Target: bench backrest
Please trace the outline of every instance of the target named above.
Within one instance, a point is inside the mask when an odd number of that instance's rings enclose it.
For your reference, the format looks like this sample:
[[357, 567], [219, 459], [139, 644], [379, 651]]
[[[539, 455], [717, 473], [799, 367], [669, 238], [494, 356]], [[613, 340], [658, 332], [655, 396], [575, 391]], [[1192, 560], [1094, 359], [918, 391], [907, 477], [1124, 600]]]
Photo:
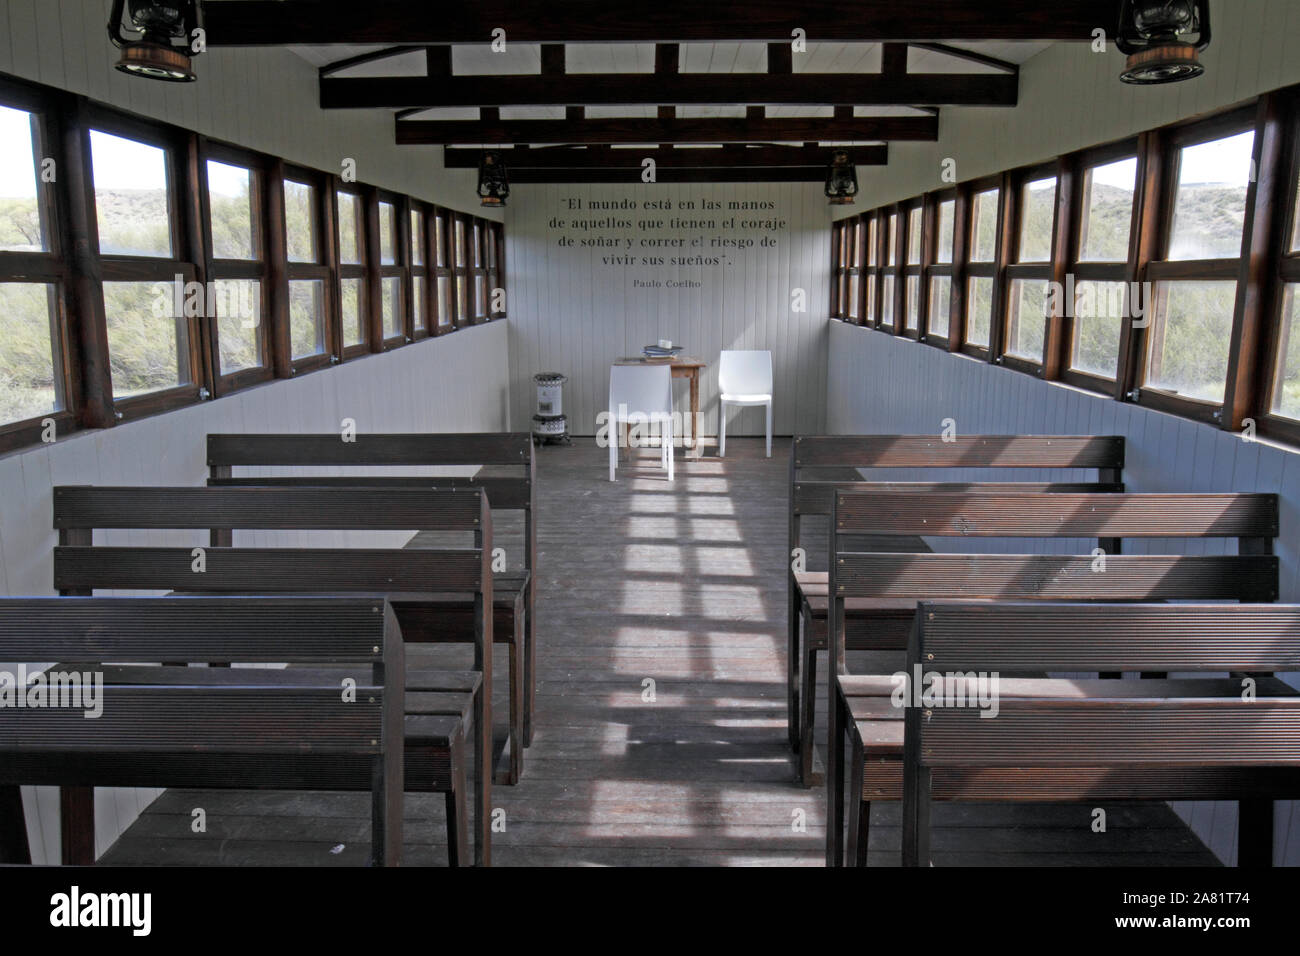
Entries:
[[[829, 593], [834, 601], [857, 597], [936, 599], [1035, 599], [1116, 601], [1209, 600], [1268, 602], [1278, 599], [1278, 561], [1270, 552], [1278, 527], [1278, 497], [1265, 494], [960, 494], [842, 490], [837, 492], [832, 518]], [[995, 537], [1116, 538], [1238, 538], [1238, 554], [1209, 556], [910, 553], [858, 552], [851, 547], [854, 536], [902, 534], [965, 538]], [[835, 612], [831, 618], [832, 645], [838, 666], [843, 667], [843, 630]]]
[[[262, 769], [277, 761], [291, 761], [303, 785], [373, 792], [373, 862], [397, 864], [402, 844], [404, 648], [394, 612], [382, 597], [202, 597], [160, 598], [0, 598], [0, 660], [19, 662], [76, 661], [47, 673], [47, 694], [58, 684], [71, 691], [77, 678], [85, 678], [78, 705], [47, 699], [47, 707], [0, 707], [0, 785], [96, 785], [248, 787], [267, 786]], [[210, 660], [356, 666], [339, 670], [356, 681], [355, 696], [346, 700], [341, 684], [295, 679], [295, 671], [259, 670], [257, 682], [233, 682], [231, 670], [186, 669], [184, 684], [174, 680], [175, 668], [137, 668], [129, 685], [103, 681], [105, 665], [147, 660]], [[0, 694], [27, 692], [10, 681]], [[169, 679], [149, 680], [154, 669]], [[99, 715], [87, 720], [89, 703]]]

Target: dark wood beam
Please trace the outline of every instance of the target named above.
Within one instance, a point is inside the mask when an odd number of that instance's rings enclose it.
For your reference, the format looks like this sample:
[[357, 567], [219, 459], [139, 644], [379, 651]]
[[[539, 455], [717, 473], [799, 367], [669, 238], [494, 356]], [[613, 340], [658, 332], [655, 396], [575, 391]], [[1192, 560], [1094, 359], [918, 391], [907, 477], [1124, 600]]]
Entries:
[[430, 78], [441, 77], [448, 77], [452, 75], [452, 54], [450, 45], [435, 45], [426, 48], [426, 68], [427, 74]]
[[773, 75], [786, 74], [791, 74], [793, 70], [792, 58], [792, 48], [790, 43], [769, 43], [768, 48], [768, 73]]
[[940, 43], [916, 43], [912, 45], [918, 48], [994, 68], [1006, 73], [1016, 74], [1020, 71], [1017, 64], [976, 52]]
[[800, 28], [816, 41], [905, 41], [1052, 40], [1089, 42], [1097, 26], [1112, 31], [1119, 21], [1120, 0], [1001, 0], [997, 4], [984, 0], [860, 0], [847, 7], [838, 0], [809, 0], [795, 5], [783, 0], [738, 0], [706, 5], [692, 0], [629, 0], [615, 5], [601, 0], [483, 0], [470, 4], [440, 4], [434, 9], [404, 0], [369, 0], [361, 6], [353, 0], [224, 0], [204, 5], [208, 46], [234, 46], [352, 43], [432, 44], [441, 43], [489, 43], [494, 29], [503, 27], [510, 42], [548, 43], [573, 42], [790, 41], [792, 29]]
[[[656, 170], [656, 183], [800, 182], [822, 182], [826, 176], [825, 167], [758, 167], [670, 168], [658, 166]], [[509, 176], [512, 185], [550, 183], [641, 183], [640, 170], [586, 168], [562, 169], [533, 169], [511, 170]]]
[[570, 144], [711, 143], [768, 142], [823, 140], [869, 142], [897, 140], [932, 141], [938, 140], [938, 117], [864, 117], [844, 120], [820, 118], [746, 119], [589, 119], [579, 123], [557, 120], [473, 121], [451, 120], [404, 120], [396, 122], [396, 140], [399, 145], [450, 145], [457, 144], [564, 143]]
[[886, 77], [896, 79], [908, 73], [908, 45], [903, 43], [888, 43], [883, 45], [882, 52], [882, 64], [881, 73]]
[[[545, 170], [606, 169], [640, 170], [643, 159], [652, 157], [659, 168], [778, 167], [816, 167], [823, 174], [834, 152], [841, 150], [848, 153], [854, 164], [864, 166], [887, 165], [889, 148], [884, 145], [847, 147], [765, 146], [732, 146], [706, 148], [621, 149], [558, 147], [501, 149], [501, 155], [512, 176], [517, 171], [525, 169]], [[478, 149], [449, 147], [443, 152], [446, 168], [476, 169], [481, 155]]]
[[910, 106], [1015, 106], [1018, 102], [1018, 76], [1003, 74], [908, 74], [904, 73], [826, 74], [704, 74], [657, 73], [651, 74], [570, 74], [416, 77], [321, 78], [320, 105], [326, 109], [497, 106], [760, 103], [778, 105], [813, 105], [828, 104]]
[[319, 74], [322, 78], [349, 68], [414, 52], [418, 52], [426, 48], [419, 46], [408, 46], [396, 46], [350, 57], [331, 62], [319, 68]]
[[675, 43], [660, 43], [655, 46], [655, 63], [654, 70], [657, 75], [679, 74], [680, 70], [680, 45]]
[[544, 44], [541, 48], [541, 73], [548, 76], [563, 75], [566, 71], [566, 63], [565, 46], [561, 44]]

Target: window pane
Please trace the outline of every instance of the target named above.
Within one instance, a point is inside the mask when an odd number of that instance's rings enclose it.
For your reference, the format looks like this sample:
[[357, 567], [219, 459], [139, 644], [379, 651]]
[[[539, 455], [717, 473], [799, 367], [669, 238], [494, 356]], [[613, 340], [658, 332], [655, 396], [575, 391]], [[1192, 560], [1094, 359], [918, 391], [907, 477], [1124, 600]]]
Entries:
[[994, 189], [977, 194], [972, 201], [972, 244], [970, 260], [974, 262], [993, 262], [996, 258], [997, 221], [1000, 190]]
[[383, 334], [385, 338], [389, 338], [401, 335], [403, 331], [401, 316], [401, 279], [396, 277], [387, 277], [382, 280], [382, 302]]
[[866, 307], [866, 313], [865, 317], [867, 321], [874, 322], [877, 316], [877, 309], [875, 295], [877, 284], [877, 278], [875, 274], [869, 274], [867, 278]]
[[379, 202], [380, 253], [381, 264], [391, 265], [396, 263], [395, 209], [391, 203]]
[[291, 351], [293, 359], [326, 352], [324, 310], [324, 280], [294, 280], [289, 283], [289, 300]]
[[226, 375], [243, 369], [263, 366], [263, 337], [260, 319], [260, 281], [242, 280], [217, 280], [212, 283], [213, 293], [216, 298], [217, 320], [217, 334], [220, 356], [221, 374]]
[[1083, 201], [1079, 260], [1084, 261], [1127, 262], [1136, 181], [1137, 159], [1131, 158], [1085, 170], [1083, 181]]
[[0, 283], [0, 424], [21, 421], [61, 409], [63, 405], [62, 371], [59, 364], [59, 353], [52, 343], [56, 340], [57, 294], [55, 285], [39, 283]]
[[418, 209], [412, 209], [410, 213], [410, 237], [412, 253], [412, 264], [417, 265], [424, 265], [424, 235], [423, 212]]
[[36, 159], [40, 147], [34, 131], [32, 114], [0, 106], [0, 251], [40, 252], [48, 249], [43, 211], [39, 197]]
[[1122, 325], [1126, 307], [1127, 284], [1120, 282], [1094, 282], [1084, 280], [1077, 284], [1074, 311], [1074, 335], [1071, 366], [1078, 370], [1113, 379], [1117, 373]]
[[1011, 283], [1007, 333], [1006, 354], [1039, 363], [1043, 362], [1046, 319], [1046, 283], [1042, 280], [1015, 280]]
[[867, 245], [866, 256], [867, 264], [872, 267], [878, 266], [879, 262], [878, 247], [878, 220], [874, 217], [870, 220], [866, 235], [866, 241]]
[[457, 302], [456, 316], [460, 319], [466, 319], [470, 317], [468, 305], [468, 280], [466, 276], [462, 274], [457, 276], [456, 288]]
[[481, 267], [483, 263], [481, 251], [482, 247], [482, 228], [480, 222], [476, 221], [473, 224], [471, 243], [471, 254], [470, 258], [471, 264], [475, 267]]
[[892, 213], [889, 217], [888, 227], [886, 240], [887, 244], [886, 252], [885, 265], [896, 265], [896, 258], [898, 246], [898, 235], [899, 217], [897, 213]]
[[1156, 287], [1154, 316], [1149, 334], [1150, 341], [1145, 385], [1182, 396], [1216, 402], [1223, 401], [1226, 378], [1230, 336], [1236, 297], [1236, 281], [1179, 282], [1158, 283]]
[[929, 334], [945, 338], [949, 335], [951, 300], [951, 278], [947, 276], [937, 276], [931, 278], [928, 323], [928, 330]]
[[466, 239], [463, 219], [456, 219], [454, 222], [454, 248], [455, 266], [462, 267], [466, 265]]
[[906, 331], [913, 331], [918, 328], [919, 318], [919, 312], [920, 276], [912, 275], [906, 277], [905, 302]]
[[358, 195], [339, 192], [338, 198], [339, 261], [346, 264], [359, 264], [363, 262], [363, 251], [361, 226], [363, 211], [362, 198]]
[[259, 258], [253, 205], [252, 184], [253, 175], [250, 170], [209, 160], [207, 164], [208, 189], [214, 259], [254, 260]]
[[167, 156], [163, 149], [98, 131], [93, 129], [90, 134], [100, 253], [108, 255], [127, 255], [169, 257], [173, 255], [168, 188]]
[[413, 290], [414, 328], [418, 330], [425, 329], [427, 325], [425, 314], [425, 304], [427, 296], [427, 278], [423, 276], [416, 276], [413, 281]]
[[192, 381], [188, 353], [187, 319], [175, 315], [173, 286], [169, 283], [147, 282], [103, 282], [113, 396], [120, 398], [174, 387]]
[[476, 275], [474, 281], [474, 288], [475, 292], [474, 301], [474, 313], [476, 318], [485, 318], [487, 314], [488, 299], [486, 277], [483, 275]]
[[948, 200], [940, 203], [938, 207], [938, 217], [937, 242], [935, 258], [936, 263], [951, 263], [954, 241], [955, 200]]
[[1285, 289], [1278, 353], [1278, 358], [1272, 407], [1273, 413], [1300, 421], [1300, 330], [1296, 323], [1300, 298], [1297, 294], [1298, 285], [1288, 284]]
[[287, 249], [289, 262], [318, 262], [316, 235], [314, 187], [290, 180], [284, 180]]
[[446, 248], [446, 220], [445, 215], [440, 214], [435, 217], [436, 228], [435, 231], [435, 245], [436, 265], [441, 266], [447, 265]]
[[990, 343], [990, 336], [994, 280], [990, 277], [971, 277], [968, 281], [967, 306], [967, 322], [965, 339], [967, 343], [987, 348]]
[[1019, 262], [1050, 262], [1052, 250], [1052, 232], [1054, 220], [1056, 193], [1056, 179], [1052, 177], [1027, 183], [1022, 190], [1021, 228], [1019, 252]]
[[919, 264], [921, 260], [922, 216], [922, 209], [918, 207], [908, 211], [908, 264]]
[[860, 311], [860, 275], [854, 274], [849, 277], [847, 306], [848, 308], [848, 316], [855, 319], [859, 317]]
[[440, 326], [450, 326], [453, 322], [453, 316], [451, 280], [449, 276], [442, 275], [437, 277], [437, 298], [436, 307], [438, 311], [437, 318]]
[[893, 329], [895, 324], [895, 275], [885, 275], [882, 279], [882, 304], [881, 321], [883, 325]]
[[1184, 148], [1179, 153], [1179, 172], [1168, 258], [1178, 260], [1236, 258], [1241, 255], [1246, 199], [1252, 169], [1254, 132], [1247, 132], [1228, 138]]
[[340, 280], [341, 307], [342, 317], [343, 339], [345, 345], [354, 345], [366, 342], [364, 294], [364, 280], [357, 278], [345, 278]]

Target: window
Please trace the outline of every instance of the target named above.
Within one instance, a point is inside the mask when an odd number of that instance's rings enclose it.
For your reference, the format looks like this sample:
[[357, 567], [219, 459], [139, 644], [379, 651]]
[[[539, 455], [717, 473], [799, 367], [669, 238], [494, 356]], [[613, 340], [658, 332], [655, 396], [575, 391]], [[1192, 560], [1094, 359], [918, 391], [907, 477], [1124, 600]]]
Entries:
[[366, 282], [366, 255], [364, 236], [365, 205], [362, 195], [340, 190], [337, 195], [337, 217], [339, 264], [340, 305], [342, 340], [345, 356], [368, 350], [369, 341], [368, 322], [368, 292]]
[[1008, 283], [1002, 351], [1005, 360], [1026, 370], [1044, 365], [1048, 312], [1048, 284], [1052, 278], [1052, 262], [1058, 178], [1037, 171], [1023, 175], [1017, 192], [1015, 261], [1007, 269]]
[[453, 290], [453, 276], [448, 256], [449, 251], [448, 232], [448, 214], [446, 210], [438, 209], [433, 217], [434, 229], [434, 239], [433, 244], [435, 293], [433, 303], [433, 311], [436, 318], [436, 327], [440, 332], [451, 331], [455, 326], [455, 314]]
[[837, 238], [837, 264], [832, 281], [832, 315], [858, 325], [861, 318], [861, 284], [862, 230], [860, 217], [852, 217], [835, 223]]
[[468, 259], [469, 253], [466, 217], [455, 214], [452, 218], [453, 241], [452, 249], [455, 296], [453, 313], [456, 326], [472, 324], [473, 318], [470, 308], [470, 299], [469, 286], [470, 280]]
[[863, 323], [878, 328], [880, 311], [878, 296], [880, 263], [879, 237], [879, 216], [873, 213], [866, 218], [864, 229], [865, 261], [865, 298]]
[[995, 284], [998, 268], [999, 229], [1001, 190], [997, 186], [975, 189], [970, 200], [967, 247], [964, 344], [971, 353], [987, 355], [990, 348]]
[[412, 312], [412, 329], [416, 338], [427, 335], [430, 325], [428, 310], [428, 274], [426, 244], [426, 210], [421, 204], [412, 202], [409, 212], [409, 236]]
[[881, 327], [897, 332], [899, 257], [901, 253], [899, 232], [900, 214], [895, 210], [887, 214], [884, 244], [884, 255], [881, 280], [882, 288]]
[[1224, 401], [1237, 295], [1237, 278], [1241, 260], [1247, 199], [1254, 161], [1254, 132], [1238, 128], [1225, 132], [1215, 125], [1182, 129], [1169, 138], [1165, 202], [1170, 227], [1162, 245], [1164, 256], [1147, 267], [1151, 282], [1149, 327], [1144, 331], [1141, 397], [1158, 406], [1200, 404], [1199, 413], [1209, 418]]
[[328, 319], [331, 312], [331, 269], [324, 263], [322, 223], [325, 219], [322, 203], [323, 190], [319, 178], [304, 171], [295, 171], [283, 179], [285, 218], [285, 241], [287, 260], [289, 344], [291, 373], [295, 374], [325, 365], [334, 353]]
[[44, 429], [43, 420], [50, 416], [60, 430], [73, 424], [69, 403], [69, 381], [63, 353], [63, 291], [66, 274], [53, 226], [53, 194], [40, 172], [44, 155], [43, 117], [38, 113], [0, 105], [0, 166], [6, 174], [0, 177], [0, 450], [32, 440]]
[[248, 164], [225, 160], [229, 154], [219, 150], [219, 158], [208, 158], [204, 169], [207, 188], [207, 232], [211, 254], [208, 317], [215, 325], [219, 379], [238, 374], [240, 384], [270, 378], [265, 313], [266, 268], [263, 260], [261, 179], [259, 171]]
[[507, 316], [505, 298], [504, 275], [504, 254], [503, 228], [500, 223], [487, 223], [487, 283], [490, 297], [489, 310], [490, 318], [502, 318]]
[[1067, 320], [1069, 354], [1063, 377], [1074, 384], [1111, 391], [1118, 372], [1124, 320], [1130, 306], [1130, 240], [1135, 210], [1138, 163], [1135, 155], [1112, 155], [1084, 160], [1078, 179], [1077, 257], [1071, 269], [1076, 279]]
[[406, 341], [405, 317], [406, 313], [403, 291], [407, 273], [405, 258], [407, 254], [407, 243], [400, 241], [398, 228], [397, 197], [381, 198], [378, 202], [379, 251], [381, 295], [382, 336], [387, 348]]
[[951, 321], [953, 272], [957, 203], [955, 193], [948, 195], [941, 195], [934, 204], [931, 214], [934, 219], [934, 247], [925, 271], [927, 290], [926, 340], [946, 347], [949, 339]]
[[[197, 397], [199, 320], [208, 314], [208, 289], [192, 286], [197, 274], [195, 264], [176, 255], [181, 244], [177, 227], [173, 156], [164, 136], [124, 119], [108, 128], [91, 128], [89, 138], [99, 252], [103, 277], [102, 290], [113, 402], [124, 416], [128, 410], [150, 411]], [[149, 404], [130, 401], [161, 392]]]
[[923, 233], [923, 213], [921, 204], [917, 203], [908, 210], [906, 216], [906, 264], [904, 268], [904, 333], [919, 334], [920, 323]]

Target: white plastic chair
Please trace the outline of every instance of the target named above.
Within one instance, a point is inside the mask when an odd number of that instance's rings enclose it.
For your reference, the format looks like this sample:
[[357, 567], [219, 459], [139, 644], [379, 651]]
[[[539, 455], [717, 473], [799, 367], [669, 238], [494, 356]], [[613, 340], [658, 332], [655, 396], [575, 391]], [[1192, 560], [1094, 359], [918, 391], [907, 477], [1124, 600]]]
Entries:
[[719, 455], [724, 458], [728, 406], [748, 407], [766, 405], [766, 455], [771, 458], [773, 426], [773, 377], [771, 351], [757, 351], [723, 350], [721, 355], [719, 366], [720, 408], [719, 435]]
[[674, 436], [671, 368], [666, 365], [611, 366], [610, 377], [608, 431], [609, 463], [609, 479], [614, 482], [622, 424], [649, 426], [659, 424], [661, 436], [661, 466], [667, 470], [668, 481], [673, 481], [674, 475], [673, 440]]

